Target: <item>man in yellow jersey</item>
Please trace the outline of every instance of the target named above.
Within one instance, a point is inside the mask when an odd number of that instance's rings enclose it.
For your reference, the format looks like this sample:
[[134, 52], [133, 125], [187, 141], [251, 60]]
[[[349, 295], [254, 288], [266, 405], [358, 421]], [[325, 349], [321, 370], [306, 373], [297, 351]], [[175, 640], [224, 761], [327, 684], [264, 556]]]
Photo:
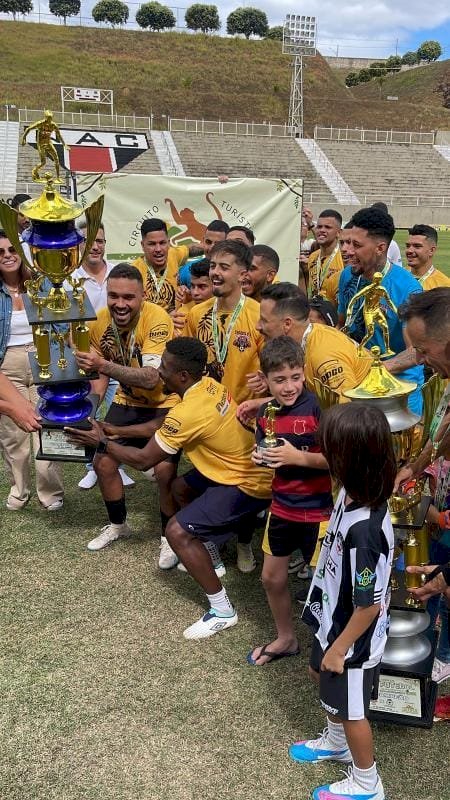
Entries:
[[308, 285], [308, 296], [313, 297], [319, 295], [323, 296], [336, 306], [339, 280], [339, 276], [344, 266], [339, 245], [339, 235], [342, 224], [342, 218], [339, 212], [332, 209], [328, 209], [321, 212], [316, 223], [314, 234], [320, 247], [309, 256], [308, 261], [309, 280]]
[[[167, 343], [159, 370], [166, 391], [178, 394], [181, 399], [167, 415], [161, 427], [143, 449], [123, 446], [107, 438], [102, 427], [94, 422], [92, 431], [67, 430], [71, 440], [95, 446], [103, 453], [99, 458], [113, 457], [117, 463], [122, 462], [140, 469], [147, 469], [184, 450], [192, 465], [192, 469], [173, 483], [173, 491], [181, 509], [171, 519], [165, 531], [170, 544], [191, 575], [205, 591], [209, 605], [208, 612], [183, 632], [186, 639], [204, 639], [235, 625], [239, 619], [212, 565], [211, 559], [202, 542], [224, 543], [242, 528], [252, 527], [257, 514], [268, 506], [271, 494], [271, 471], [253, 464], [251, 458], [255, 435], [236, 419], [236, 406], [228, 390], [213, 379], [204, 375], [207, 358], [206, 346], [194, 338], [180, 337]], [[136, 427], [136, 435], [149, 436], [150, 426], [144, 424]], [[117, 429], [111, 428], [108, 433], [113, 436]]]
[[[168, 410], [177, 401], [175, 396], [168, 397], [162, 390], [158, 371], [165, 345], [173, 337], [173, 324], [167, 313], [157, 305], [143, 301], [144, 292], [141, 275], [136, 268], [128, 264], [117, 264], [110, 272], [107, 282], [107, 307], [99, 311], [96, 321], [90, 324], [91, 349], [89, 353], [76, 352], [78, 365], [87, 372], [98, 371], [101, 375], [91, 386], [102, 398], [108, 385], [109, 377], [119, 381], [119, 387], [104, 421], [119, 427], [123, 441], [128, 441], [127, 426], [150, 421], [156, 430]], [[122, 481], [119, 471], [120, 462], [110, 455], [100, 458], [96, 455], [93, 463], [109, 518], [109, 524], [87, 545], [89, 550], [99, 550], [121, 537], [128, 537], [132, 532], [126, 523], [126, 507]], [[175, 509], [169, 487], [176, 474], [176, 464], [168, 462], [159, 466], [154, 474], [159, 486], [162, 532]], [[147, 437], [132, 442], [138, 447], [143, 447], [149, 441]], [[165, 557], [168, 548], [163, 534], [162, 541], [161, 558]], [[177, 559], [169, 552], [172, 567]]]
[[210, 275], [213, 297], [208, 300], [193, 307], [187, 317], [184, 331], [185, 335], [197, 338], [206, 345], [208, 353], [207, 374], [226, 386], [234, 399], [238, 404], [251, 395], [251, 390], [247, 384], [248, 375], [256, 373], [259, 369], [259, 354], [264, 342], [263, 338], [256, 328], [259, 317], [259, 304], [242, 293], [242, 282], [251, 263], [251, 254], [249, 249], [243, 242], [226, 240], [215, 245], [210, 253]]
[[436, 252], [438, 241], [438, 236], [437, 232], [433, 227], [423, 224], [418, 224], [409, 229], [409, 234], [405, 250], [407, 262], [412, 274], [419, 282], [425, 291], [435, 288], [450, 286], [450, 278], [433, 266], [433, 259]]
[[310, 323], [309, 318], [309, 304], [304, 294], [293, 284], [283, 282], [266, 288], [262, 293], [258, 327], [265, 338], [270, 340], [280, 335], [287, 335], [303, 345], [305, 356], [304, 372], [308, 390], [315, 391], [314, 379], [318, 380], [340, 395], [342, 402], [346, 402], [343, 392], [358, 385], [368, 373], [372, 360], [369, 353], [364, 357], [359, 357], [356, 343], [334, 328], [325, 325]]
[[132, 262], [141, 274], [144, 288], [144, 298], [158, 305], [169, 313], [175, 309], [175, 295], [177, 287], [177, 281], [179, 268], [187, 259], [189, 255], [189, 248], [183, 245], [171, 248], [166, 223], [162, 220], [154, 218], [144, 220], [141, 226], [141, 243], [143, 255]]
[[242, 285], [242, 290], [245, 295], [259, 302], [262, 290], [267, 286], [276, 281], [280, 263], [278, 253], [272, 248], [266, 245], [261, 244], [251, 247], [251, 254], [252, 257], [251, 264], [246, 273]]

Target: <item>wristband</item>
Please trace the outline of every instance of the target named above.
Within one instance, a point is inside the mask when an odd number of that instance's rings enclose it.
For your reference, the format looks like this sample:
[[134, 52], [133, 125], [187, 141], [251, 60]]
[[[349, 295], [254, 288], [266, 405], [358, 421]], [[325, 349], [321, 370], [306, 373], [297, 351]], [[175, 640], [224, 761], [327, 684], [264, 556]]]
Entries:
[[108, 441], [109, 440], [105, 439], [99, 442], [96, 448], [96, 453], [101, 454], [106, 454], [107, 450]]

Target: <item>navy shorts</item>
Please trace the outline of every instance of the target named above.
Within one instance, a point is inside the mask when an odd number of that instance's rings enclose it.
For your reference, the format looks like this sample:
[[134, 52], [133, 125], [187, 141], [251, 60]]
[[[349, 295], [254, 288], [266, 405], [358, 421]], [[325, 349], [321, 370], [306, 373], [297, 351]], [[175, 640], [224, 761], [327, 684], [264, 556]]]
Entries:
[[300, 549], [305, 562], [309, 564], [314, 553], [317, 541], [319, 530], [319, 523], [315, 523], [295, 522], [286, 520], [271, 513], [267, 522], [262, 545], [263, 552], [278, 557], [286, 557], [291, 555], [295, 550]]
[[182, 476], [187, 484], [198, 496], [188, 505], [175, 514], [177, 521], [185, 531], [202, 541], [212, 540], [219, 545], [224, 543], [236, 534], [250, 526], [254, 527], [258, 513], [268, 507], [270, 500], [252, 497], [243, 492], [236, 486], [226, 486], [217, 483], [203, 476], [199, 471], [194, 468]]
[[342, 674], [326, 671], [321, 671], [320, 666], [324, 653], [318, 640], [314, 637], [310, 660], [310, 665], [313, 670], [319, 673], [320, 678], [319, 689], [319, 696], [321, 704], [331, 718], [335, 716], [343, 720], [359, 720], [367, 718], [370, 708], [370, 700], [377, 700], [380, 669], [380, 664], [370, 668], [354, 667], [345, 668]]

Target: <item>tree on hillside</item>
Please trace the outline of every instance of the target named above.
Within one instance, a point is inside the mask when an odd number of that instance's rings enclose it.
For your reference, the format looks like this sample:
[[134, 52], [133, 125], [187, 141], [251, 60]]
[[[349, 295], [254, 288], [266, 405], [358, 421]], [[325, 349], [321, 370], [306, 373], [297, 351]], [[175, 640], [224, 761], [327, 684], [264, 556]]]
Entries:
[[347, 87], [350, 87], [358, 85], [360, 81], [359, 78], [359, 73], [354, 71], [348, 73], [345, 79], [345, 83]]
[[399, 72], [402, 64], [402, 60], [400, 56], [396, 55], [391, 55], [386, 61], [386, 65], [387, 71], [392, 72]]
[[147, 28], [154, 31], [160, 31], [169, 28], [173, 28], [176, 24], [176, 20], [174, 15], [170, 8], [162, 5], [159, 2], [154, 1], [143, 4], [136, 13], [136, 21], [141, 28]]
[[92, 10], [92, 16], [95, 22], [104, 22], [109, 23], [113, 27], [117, 25], [125, 24], [128, 20], [129, 12], [128, 6], [120, 0], [99, 0]]
[[373, 77], [378, 77], [384, 75], [386, 72], [386, 63], [379, 61], [373, 61], [368, 68], [372, 78]]
[[442, 50], [441, 46], [438, 41], [431, 40], [427, 40], [420, 45], [417, 51], [418, 60], [428, 62], [436, 61], [442, 54]]
[[66, 25], [66, 18], [68, 17], [77, 15], [80, 11], [81, 4], [80, 0], [50, 0], [49, 5], [49, 9], [52, 14], [58, 17], [62, 17], [64, 21], [64, 25]]
[[247, 7], [240, 7], [231, 12], [227, 19], [227, 33], [232, 35], [237, 34], [243, 34], [248, 39], [253, 35], [265, 37], [268, 31], [268, 21], [265, 12], [255, 8]]
[[418, 56], [417, 51], [407, 51], [401, 58], [401, 63], [403, 64], [412, 66], [418, 63]]
[[371, 68], [363, 68], [358, 71], [357, 76], [358, 74], [358, 83], [361, 83], [368, 82], [372, 79], [373, 75], [371, 71]]
[[274, 26], [270, 28], [269, 29], [267, 33], [265, 38], [280, 41], [284, 40], [283, 39], [283, 26], [279, 25], [280, 26]]
[[208, 33], [220, 30], [220, 21], [217, 6], [213, 5], [207, 5], [196, 3], [188, 8], [185, 14], [185, 21], [188, 28], [195, 31], [201, 30], [204, 33]]
[[18, 14], [23, 15], [27, 14], [31, 12], [33, 8], [33, 4], [32, 0], [0, 0], [0, 13], [12, 14], [14, 21]]

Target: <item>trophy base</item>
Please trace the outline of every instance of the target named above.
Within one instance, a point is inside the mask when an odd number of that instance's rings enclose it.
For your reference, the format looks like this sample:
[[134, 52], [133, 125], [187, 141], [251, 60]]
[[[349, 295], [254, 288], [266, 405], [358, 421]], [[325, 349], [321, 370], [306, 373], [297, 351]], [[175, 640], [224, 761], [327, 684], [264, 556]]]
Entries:
[[34, 384], [38, 386], [44, 384], [52, 385], [54, 384], [94, 380], [99, 377], [98, 372], [93, 372], [86, 375], [81, 373], [76, 362], [72, 349], [67, 346], [65, 348], [64, 355], [66, 366], [62, 368], [59, 364], [60, 360], [52, 362], [49, 369], [50, 375], [49, 379], [40, 377], [41, 368], [38, 363], [35, 352], [29, 352], [29, 360]]
[[428, 655], [420, 661], [410, 666], [386, 666], [381, 662], [380, 680], [377, 700], [370, 703], [369, 719], [378, 722], [424, 728], [431, 728], [433, 724], [433, 718], [437, 692], [437, 684], [431, 680], [431, 676], [438, 634], [434, 631]]
[[259, 444], [257, 450], [258, 455], [262, 458], [260, 465], [268, 468], [273, 469], [273, 467], [269, 462], [265, 461], [264, 457], [265, 453], [269, 450], [271, 451], [283, 445], [283, 443], [280, 439], [276, 439], [276, 443], [272, 445], [265, 444], [263, 439]]
[[[40, 446], [36, 456], [36, 460], [88, 463], [92, 460], [96, 448], [93, 448], [68, 442], [63, 429], [68, 426], [82, 430], [91, 430], [92, 427], [87, 418], [77, 422], [50, 422], [42, 420], [42, 427], [39, 433]], [[86, 398], [90, 403], [91, 407], [90, 416], [94, 418], [99, 404], [99, 395], [91, 394]]]

